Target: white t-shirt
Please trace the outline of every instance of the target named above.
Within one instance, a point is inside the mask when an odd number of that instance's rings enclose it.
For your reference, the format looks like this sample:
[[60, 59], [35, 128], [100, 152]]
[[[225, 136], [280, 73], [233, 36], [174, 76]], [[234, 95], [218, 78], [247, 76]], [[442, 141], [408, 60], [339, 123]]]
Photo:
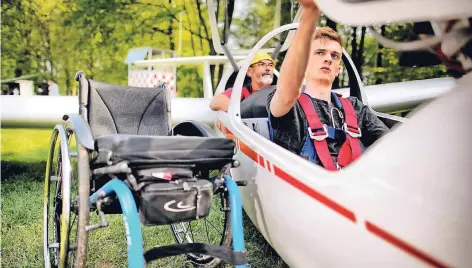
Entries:
[[54, 84], [50, 85], [48, 89], [49, 89], [49, 95], [52, 96], [59, 96], [59, 88], [57, 84], [56, 83], [52, 83]]

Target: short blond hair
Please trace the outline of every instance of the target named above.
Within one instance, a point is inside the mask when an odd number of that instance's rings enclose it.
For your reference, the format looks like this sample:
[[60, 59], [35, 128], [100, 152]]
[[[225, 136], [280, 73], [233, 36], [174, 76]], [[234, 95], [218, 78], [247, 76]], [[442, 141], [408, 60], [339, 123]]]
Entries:
[[331, 28], [326, 26], [324, 27], [320, 27], [316, 29], [314, 34], [313, 36], [313, 40], [320, 39], [325, 39], [332, 40], [338, 42], [342, 47], [342, 41], [340, 35], [335, 31]]

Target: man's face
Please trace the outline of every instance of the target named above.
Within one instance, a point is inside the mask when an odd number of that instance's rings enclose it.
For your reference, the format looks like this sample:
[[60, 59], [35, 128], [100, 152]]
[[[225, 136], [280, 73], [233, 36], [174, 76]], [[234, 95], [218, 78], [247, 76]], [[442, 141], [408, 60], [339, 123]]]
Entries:
[[327, 39], [317, 39], [312, 42], [311, 48], [311, 52], [307, 68], [306, 77], [308, 79], [327, 81], [332, 84], [334, 80], [339, 74], [340, 70], [341, 59], [342, 53], [342, 49], [341, 45], [337, 42], [333, 40]]
[[272, 84], [273, 80], [273, 72], [274, 66], [273, 62], [272, 62], [268, 60], [262, 60], [250, 66], [248, 70], [247, 75], [252, 78], [250, 79], [254, 82], [265, 85], [264, 86], [264, 87], [269, 86]]

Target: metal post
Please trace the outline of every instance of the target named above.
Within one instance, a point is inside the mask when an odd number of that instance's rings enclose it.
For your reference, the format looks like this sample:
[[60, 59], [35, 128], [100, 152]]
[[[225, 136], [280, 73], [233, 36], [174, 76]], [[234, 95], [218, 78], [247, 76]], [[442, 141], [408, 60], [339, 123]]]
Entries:
[[205, 99], [209, 99], [213, 97], [213, 90], [211, 78], [210, 66], [208, 61], [206, 61], [202, 64], [204, 64], [203, 75], [203, 81], [204, 97]]

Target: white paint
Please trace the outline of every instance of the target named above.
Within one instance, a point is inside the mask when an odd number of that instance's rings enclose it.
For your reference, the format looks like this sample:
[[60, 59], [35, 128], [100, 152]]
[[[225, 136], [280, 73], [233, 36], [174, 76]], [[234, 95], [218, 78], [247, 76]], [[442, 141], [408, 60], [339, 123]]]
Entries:
[[[472, 140], [468, 137], [472, 129], [472, 121], [463, 117], [472, 113], [472, 74], [460, 81], [457, 88], [420, 109], [407, 121], [366, 151], [361, 158], [342, 171], [333, 173], [311, 163], [265, 139], [247, 127], [233, 124], [227, 113], [219, 112], [218, 117], [234, 135], [272, 164], [270, 172], [250, 159], [238, 149], [236, 157], [242, 166], [231, 170], [235, 180], [246, 180], [249, 186], [241, 187], [244, 209], [266, 239], [291, 267], [428, 267], [425, 263], [367, 231], [364, 221], [370, 221], [396, 237], [435, 258], [453, 267], [468, 267], [472, 260], [469, 250], [472, 246], [472, 217], [467, 213], [472, 202], [470, 173], [472, 175]], [[274, 166], [281, 168], [299, 181], [355, 213], [357, 222], [353, 223], [332, 209], [274, 175]]]
[[462, 18], [466, 18], [472, 16], [472, 1], [468, 0], [382, 0], [358, 1], [336, 0], [314, 0], [326, 16], [339, 23], [354, 26], [363, 26], [377, 24], [388, 24], [417, 21], [435, 21]]

